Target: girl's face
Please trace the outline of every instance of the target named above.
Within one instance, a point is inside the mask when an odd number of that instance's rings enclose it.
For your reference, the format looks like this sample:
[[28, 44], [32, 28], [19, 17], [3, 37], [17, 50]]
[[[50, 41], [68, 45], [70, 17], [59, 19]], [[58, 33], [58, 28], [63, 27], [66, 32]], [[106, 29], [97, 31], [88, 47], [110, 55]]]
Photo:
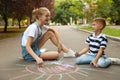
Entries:
[[47, 24], [50, 19], [50, 12], [49, 11], [45, 11], [43, 15], [39, 16], [39, 20], [40, 20], [42, 24]]

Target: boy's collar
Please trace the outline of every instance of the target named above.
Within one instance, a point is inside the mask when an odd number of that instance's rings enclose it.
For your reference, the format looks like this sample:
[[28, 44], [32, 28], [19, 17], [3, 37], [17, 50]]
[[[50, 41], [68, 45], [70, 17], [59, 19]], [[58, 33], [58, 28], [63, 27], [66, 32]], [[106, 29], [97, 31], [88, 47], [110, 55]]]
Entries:
[[93, 33], [93, 37], [98, 37], [97, 38], [101, 37], [102, 33], [101, 33], [97, 36], [94, 34], [96, 33]]

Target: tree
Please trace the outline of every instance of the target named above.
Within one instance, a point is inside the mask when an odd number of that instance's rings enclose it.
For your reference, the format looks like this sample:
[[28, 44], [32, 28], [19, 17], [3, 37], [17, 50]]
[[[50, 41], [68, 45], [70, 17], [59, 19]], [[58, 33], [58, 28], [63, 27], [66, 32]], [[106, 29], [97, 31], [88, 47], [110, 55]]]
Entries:
[[9, 8], [12, 6], [9, 4], [12, 4], [12, 1], [10, 0], [0, 0], [0, 13], [5, 23], [4, 27], [5, 25], [4, 30], [5, 33], [7, 30], [8, 23], [8, 19], [10, 15], [11, 12]]
[[111, 9], [109, 9], [113, 6], [111, 4], [114, 2], [111, 0], [98, 0], [97, 3], [97, 5], [96, 16], [99, 17], [107, 18], [110, 13]]
[[8, 22], [8, 18], [12, 18], [15, 19], [16, 18], [17, 19], [19, 23], [19, 28], [21, 26], [20, 23], [20, 21], [26, 17], [29, 17], [31, 22], [32, 17], [32, 11], [34, 8], [38, 8], [44, 6], [48, 8], [48, 10], [49, 8], [52, 14], [53, 17], [54, 15], [54, 6], [53, 8], [54, 4], [54, 0], [0, 0], [0, 13], [5, 23], [4, 30], [5, 33], [7, 30]]
[[18, 1], [13, 1], [12, 5], [15, 5], [11, 7], [13, 9], [9, 9], [13, 11], [12, 12], [11, 16], [14, 20], [16, 18], [18, 21], [19, 28], [21, 28], [20, 21], [21, 23], [21, 20], [25, 18], [26, 15], [27, 17], [26, 7], [25, 9], [26, 5], [26, 1], [24, 0], [16, 0]]
[[72, 17], [75, 22], [80, 16], [81, 18], [82, 12], [81, 2], [79, 1], [77, 2], [73, 0], [67, 0], [69, 1], [65, 1], [57, 2], [57, 4], [55, 6], [55, 16], [53, 20], [52, 21], [57, 23], [68, 24], [66, 23], [70, 22], [70, 17]]
[[111, 23], [115, 23], [116, 25], [120, 25], [120, 5], [119, 7], [120, 4], [120, 0], [113, 0], [112, 6], [110, 10], [111, 10], [109, 16], [111, 19]]

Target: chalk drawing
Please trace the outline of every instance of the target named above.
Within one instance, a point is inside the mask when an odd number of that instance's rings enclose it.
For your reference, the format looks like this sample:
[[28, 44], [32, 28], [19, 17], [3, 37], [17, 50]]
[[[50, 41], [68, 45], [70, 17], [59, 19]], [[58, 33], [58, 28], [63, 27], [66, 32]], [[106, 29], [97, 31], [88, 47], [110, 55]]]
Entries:
[[90, 68], [80, 67], [80, 65], [76, 65], [64, 64], [62, 60], [64, 59], [62, 57], [60, 60], [56, 61], [46, 61], [43, 67], [40, 67], [35, 64], [26, 65], [22, 64], [15, 64], [15, 66], [14, 66], [15, 68], [10, 68], [0, 67], [0, 71], [4, 72], [11, 71], [9, 72], [16, 71], [20, 71], [17, 73], [22, 73], [18, 75], [16, 75], [11, 77], [10, 75], [8, 80], [25, 80], [24, 78], [28, 77], [32, 77], [34, 74], [35, 78], [34, 76], [32, 80], [52, 80], [56, 77], [57, 80], [65, 80], [66, 77], [67, 79], [67, 80], [71, 79], [72, 80], [77, 80], [78, 78], [78, 76], [74, 76], [77, 75], [79, 75], [80, 78], [80, 76], [85, 77], [85, 78], [89, 76], [90, 72], [90, 71], [94, 71], [99, 72], [110, 74], [116, 74], [118, 73], [108, 71], [104, 71], [99, 69]]
[[59, 74], [60, 78], [59, 76], [59, 80], [62, 80], [62, 76], [63, 78], [62, 74]]
[[23, 77], [28, 76], [33, 74], [31, 73], [26, 73], [28, 74], [24, 74], [19, 76], [14, 77], [8, 80], [16, 80]]
[[43, 75], [39, 76], [33, 80], [40, 80], [44, 75], [45, 77], [45, 74], [41, 74]]

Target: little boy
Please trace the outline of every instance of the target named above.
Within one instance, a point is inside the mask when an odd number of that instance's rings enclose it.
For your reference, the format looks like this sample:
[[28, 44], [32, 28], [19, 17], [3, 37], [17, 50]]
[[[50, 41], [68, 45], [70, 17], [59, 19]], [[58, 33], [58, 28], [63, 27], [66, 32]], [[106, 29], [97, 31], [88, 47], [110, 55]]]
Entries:
[[87, 44], [80, 52], [75, 54], [77, 58], [76, 61], [77, 64], [91, 64], [95, 67], [108, 67], [111, 63], [115, 62], [114, 63], [120, 64], [120, 59], [116, 58], [106, 58], [105, 55], [104, 51], [107, 46], [107, 42], [108, 42], [106, 37], [103, 33], [102, 35], [102, 30], [105, 28], [106, 24], [105, 20], [101, 18], [96, 18], [98, 19], [94, 19], [92, 22], [92, 28], [93, 34], [89, 35], [88, 38], [87, 38], [85, 43]]

